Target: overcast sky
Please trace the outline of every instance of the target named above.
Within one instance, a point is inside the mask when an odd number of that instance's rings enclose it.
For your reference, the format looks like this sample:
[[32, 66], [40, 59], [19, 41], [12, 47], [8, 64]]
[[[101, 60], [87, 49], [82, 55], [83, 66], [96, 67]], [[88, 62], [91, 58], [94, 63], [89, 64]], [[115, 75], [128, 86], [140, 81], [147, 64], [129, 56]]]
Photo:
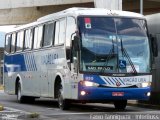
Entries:
[[6, 33], [13, 29], [15, 26], [16, 25], [11, 25], [13, 26], [0, 26], [0, 47], [4, 47], [5, 34], [3, 33]]
[[14, 28], [15, 26], [16, 25], [13, 25], [9, 26], [0, 26], [0, 31], [3, 32], [8, 32]]

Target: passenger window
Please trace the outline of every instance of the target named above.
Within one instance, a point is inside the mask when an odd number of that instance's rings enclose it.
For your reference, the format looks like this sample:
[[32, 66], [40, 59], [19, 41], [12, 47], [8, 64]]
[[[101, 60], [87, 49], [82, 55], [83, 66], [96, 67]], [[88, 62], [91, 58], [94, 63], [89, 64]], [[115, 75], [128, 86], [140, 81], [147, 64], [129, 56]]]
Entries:
[[58, 45], [59, 43], [59, 31], [60, 23], [61, 22], [57, 21], [55, 27], [55, 38], [54, 45]]
[[67, 21], [66, 34], [66, 46], [69, 47], [70, 47], [71, 39], [74, 39], [70, 37], [72, 36], [71, 35], [76, 32], [76, 26], [75, 19], [72, 17], [67, 17]]
[[65, 28], [66, 19], [62, 19], [61, 21], [60, 19], [60, 26], [59, 39], [59, 44], [60, 44], [64, 43], [65, 39], [65, 34], [66, 26]]
[[39, 26], [35, 28], [34, 35], [34, 44], [33, 48], [36, 49], [40, 48], [43, 40], [43, 26]]
[[49, 23], [45, 25], [44, 30], [44, 37], [43, 46], [51, 46], [53, 42], [54, 34], [54, 23]]
[[24, 31], [21, 31], [17, 33], [17, 40], [16, 51], [22, 51], [23, 47], [24, 35]]
[[14, 53], [15, 51], [16, 38], [16, 33], [14, 33], [12, 34], [11, 47], [11, 52]]
[[25, 31], [25, 36], [24, 49], [25, 50], [29, 49], [29, 51], [32, 47], [33, 37], [33, 29], [29, 29]]
[[61, 20], [56, 22], [55, 35], [55, 40], [54, 45], [56, 45], [63, 44], [65, 39], [65, 29], [66, 23], [66, 19], [61, 19]]
[[11, 35], [6, 35], [5, 47], [5, 51], [8, 53], [10, 53], [11, 47]]

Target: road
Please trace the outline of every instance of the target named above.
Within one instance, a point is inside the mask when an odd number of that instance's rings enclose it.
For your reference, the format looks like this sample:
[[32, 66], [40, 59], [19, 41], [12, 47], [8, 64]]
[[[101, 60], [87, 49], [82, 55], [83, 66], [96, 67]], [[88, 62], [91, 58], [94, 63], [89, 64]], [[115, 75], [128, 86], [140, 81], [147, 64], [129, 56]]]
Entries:
[[120, 112], [115, 110], [113, 105], [111, 104], [74, 104], [70, 110], [64, 111], [63, 111], [59, 109], [56, 101], [45, 99], [41, 99], [37, 100], [33, 103], [27, 104], [21, 104], [16, 101], [16, 96], [12, 95], [8, 95], [2, 92], [0, 92], [0, 104], [4, 105], [6, 107], [12, 108], [20, 110], [31, 113], [35, 112], [41, 114], [39, 115], [43, 117], [40, 119], [49, 120], [113, 120], [133, 120], [137, 119], [142, 120], [151, 120], [149, 119], [155, 120], [159, 120], [160, 118], [160, 110], [156, 109], [147, 108], [143, 108], [134, 106], [127, 106], [126, 110]]

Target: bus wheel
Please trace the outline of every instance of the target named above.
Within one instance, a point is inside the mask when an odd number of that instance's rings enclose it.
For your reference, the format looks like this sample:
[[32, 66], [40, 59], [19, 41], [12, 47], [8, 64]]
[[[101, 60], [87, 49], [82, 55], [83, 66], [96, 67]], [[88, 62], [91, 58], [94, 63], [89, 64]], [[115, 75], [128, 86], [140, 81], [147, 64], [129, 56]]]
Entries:
[[59, 85], [58, 92], [58, 104], [60, 109], [63, 110], [68, 110], [70, 105], [68, 104], [70, 104], [68, 100], [67, 102], [67, 100], [63, 98], [63, 90], [62, 85]]
[[120, 110], [125, 110], [127, 104], [127, 100], [116, 100], [118, 101], [114, 101], [114, 103], [115, 109]]
[[18, 86], [17, 91], [17, 101], [21, 103], [24, 103], [25, 102], [24, 97], [23, 95], [22, 97], [21, 90], [21, 84], [22, 83], [18, 82], [18, 84], [17, 88]]

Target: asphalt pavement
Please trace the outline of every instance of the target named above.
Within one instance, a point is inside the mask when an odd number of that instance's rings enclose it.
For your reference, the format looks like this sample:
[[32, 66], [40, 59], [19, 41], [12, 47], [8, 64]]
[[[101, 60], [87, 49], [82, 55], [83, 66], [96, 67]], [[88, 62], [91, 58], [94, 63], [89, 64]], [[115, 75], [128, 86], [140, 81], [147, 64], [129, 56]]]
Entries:
[[21, 104], [16, 101], [16, 96], [14, 95], [8, 95], [6, 94], [2, 91], [0, 91], [0, 104], [4, 106], [5, 110], [4, 111], [0, 111], [0, 116], [2, 120], [159, 120], [160, 118], [160, 110], [156, 108], [144, 107], [138, 106], [133, 104], [136, 101], [131, 101], [132, 105], [131, 103], [127, 106], [125, 111], [119, 111], [115, 110], [113, 105], [111, 104], [100, 104], [96, 103], [92, 104], [73, 104], [70, 110], [64, 111], [60, 110], [56, 101], [54, 101], [51, 99], [38, 99], [33, 103]]

